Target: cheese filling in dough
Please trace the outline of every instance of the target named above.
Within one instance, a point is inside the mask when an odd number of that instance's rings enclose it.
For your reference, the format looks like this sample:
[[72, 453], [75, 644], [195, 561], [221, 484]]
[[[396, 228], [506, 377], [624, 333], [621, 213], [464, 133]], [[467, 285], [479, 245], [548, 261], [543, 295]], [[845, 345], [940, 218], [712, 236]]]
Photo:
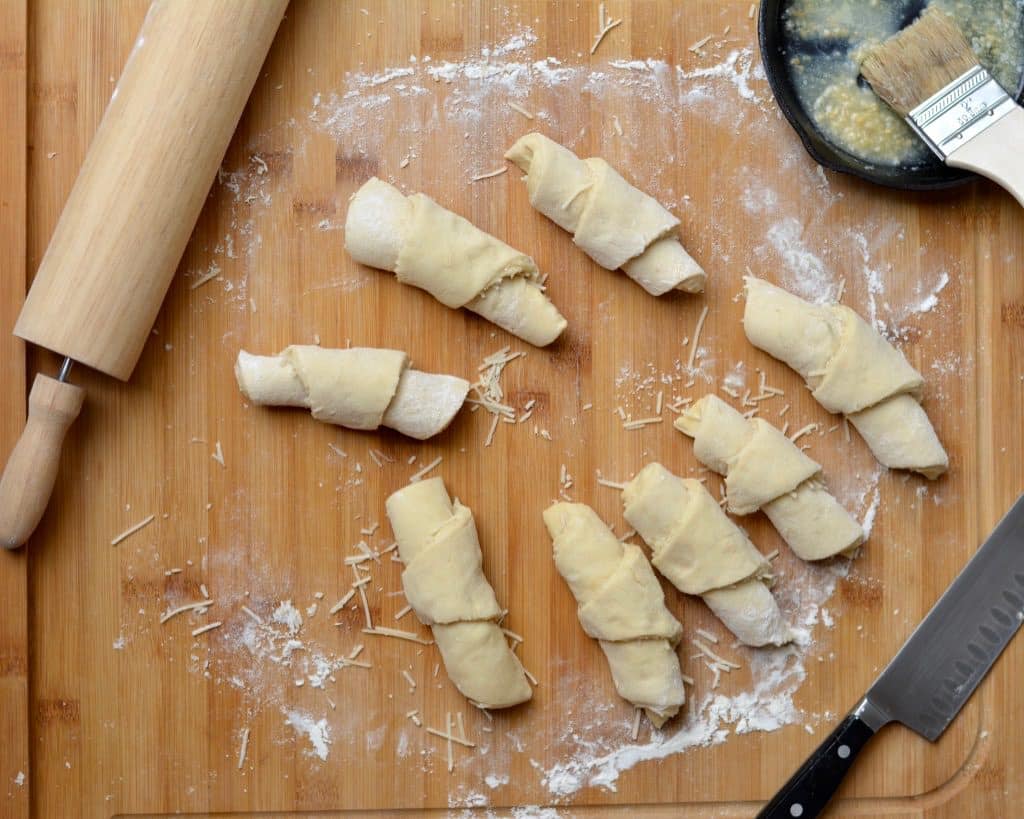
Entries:
[[454, 309], [465, 307], [531, 344], [542, 347], [556, 340], [568, 323], [547, 297], [534, 261], [422, 194], [404, 196], [397, 188], [374, 177], [365, 183], [351, 199], [345, 225], [346, 250], [357, 262], [396, 273], [398, 280], [425, 290], [445, 305]]
[[924, 377], [909, 364], [903, 354], [851, 309], [840, 304], [814, 305], [760, 279], [746, 277], [747, 298], [743, 321], [746, 334], [751, 343], [798, 371], [818, 401], [831, 412], [845, 414], [864, 439], [878, 461], [888, 467], [916, 471], [933, 480], [948, 470], [948, 458], [919, 399]]
[[652, 550], [652, 564], [683, 593], [701, 596], [715, 614], [740, 641], [749, 646], [781, 645], [793, 640], [793, 635], [764, 579], [770, 572], [770, 564], [757, 550], [744, 533], [721, 509], [717, 502], [698, 480], [678, 478], [659, 463], [650, 463], [627, 483], [622, 495], [625, 517]]
[[504, 612], [482, 570], [482, 556], [472, 512], [457, 501], [453, 504], [440, 477], [411, 484], [391, 495], [386, 502], [386, 511], [398, 544], [399, 555], [404, 564], [402, 580], [406, 597], [420, 621], [431, 627], [449, 677], [463, 695], [475, 703], [487, 708], [511, 707], [531, 699], [532, 691], [521, 664], [510, 648], [498, 623]]
[[621, 543], [591, 508], [583, 504], [559, 502], [546, 509], [542, 516], [553, 540], [555, 564], [578, 602], [578, 615], [585, 632], [598, 641], [608, 660], [616, 690], [625, 699], [644, 710], [657, 728], [677, 713], [686, 700], [679, 660], [674, 648], [682, 634], [682, 627], [666, 608], [662, 589], [640, 547]]
[[795, 553], [803, 560], [819, 560], [839, 554], [852, 554], [865, 539], [862, 528], [825, 488], [821, 480], [822, 468], [779, 430], [763, 419], [747, 418], [716, 396], [708, 394], [681, 414], [674, 423], [676, 429], [694, 439], [694, 453], [701, 463], [725, 477], [728, 511], [742, 516], [762, 509]]
[[409, 368], [407, 354], [395, 350], [366, 348], [326, 349], [312, 345], [291, 345], [275, 356], [258, 356], [240, 350], [235, 365], [235, 374], [241, 391], [255, 404], [306, 407], [317, 420], [359, 430], [371, 430], [386, 426], [410, 437], [422, 440], [437, 434], [446, 428], [464, 403], [470, 386], [466, 380], [454, 376], [427, 373]]
[[673, 289], [694, 293], [703, 291], [707, 275], [681, 245], [675, 231], [681, 222], [654, 199], [629, 183], [601, 158], [580, 159], [571, 151], [539, 133], [531, 133], [519, 139], [504, 156], [524, 171], [530, 202], [535, 208], [574, 236], [574, 243], [602, 267], [611, 270], [621, 269], [652, 295], [659, 296]]

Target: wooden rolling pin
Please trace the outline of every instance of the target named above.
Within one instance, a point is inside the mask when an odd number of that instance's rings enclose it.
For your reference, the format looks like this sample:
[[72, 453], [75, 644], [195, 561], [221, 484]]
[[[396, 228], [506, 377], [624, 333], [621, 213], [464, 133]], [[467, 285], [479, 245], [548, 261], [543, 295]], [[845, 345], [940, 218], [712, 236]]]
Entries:
[[11, 549], [25, 542], [41, 519], [55, 482], [63, 437], [81, 409], [85, 391], [65, 381], [74, 360], [122, 380], [130, 378], [287, 5], [287, 0], [156, 0], [152, 4], [57, 225], [13, 332], [16, 336], [66, 356], [58, 380], [37, 374], [31, 393], [27, 426], [13, 451], [0, 482], [0, 544]]

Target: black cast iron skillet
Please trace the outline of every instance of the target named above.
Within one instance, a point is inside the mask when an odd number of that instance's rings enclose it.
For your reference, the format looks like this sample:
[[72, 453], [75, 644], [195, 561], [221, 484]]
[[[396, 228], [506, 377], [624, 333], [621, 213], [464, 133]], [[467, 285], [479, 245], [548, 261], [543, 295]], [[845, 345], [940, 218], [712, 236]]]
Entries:
[[[885, 165], [872, 163], [849, 153], [833, 143], [818, 128], [804, 110], [796, 94], [786, 56], [790, 47], [812, 49], [842, 44], [789, 42], [782, 17], [790, 0], [761, 0], [758, 29], [761, 56], [767, 79], [782, 112], [799, 136], [811, 157], [822, 166], [889, 187], [914, 190], [935, 190], [952, 187], [977, 178], [974, 173], [948, 167], [929, 152], [925, 159], [906, 165]], [[913, 21], [925, 7], [925, 0], [910, 3], [904, 26]], [[1024, 95], [1024, 76], [1016, 92], [1019, 103]]]

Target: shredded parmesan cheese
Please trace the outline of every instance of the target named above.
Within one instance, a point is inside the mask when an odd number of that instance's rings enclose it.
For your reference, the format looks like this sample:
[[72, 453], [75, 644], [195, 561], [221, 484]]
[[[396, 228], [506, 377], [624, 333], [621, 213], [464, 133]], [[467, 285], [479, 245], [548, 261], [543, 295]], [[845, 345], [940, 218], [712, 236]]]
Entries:
[[705, 639], [714, 644], [718, 644], [719, 641], [717, 637], [709, 632], [703, 629], [697, 628], [699, 629], [695, 629], [695, 633], [699, 636]]
[[662, 423], [665, 419], [662, 417], [650, 417], [648, 418], [638, 419], [626, 422], [623, 424], [623, 428], [627, 430], [635, 430], [643, 427], [647, 425]]
[[439, 455], [435, 459], [415, 473], [410, 477], [409, 482], [411, 483], [420, 481], [424, 476], [440, 464], [444, 457]]
[[617, 20], [606, 18], [604, 3], [599, 3], [599, 31], [590, 50], [590, 54], [593, 55], [607, 34], [613, 29], [623, 22], [621, 18]]
[[720, 683], [721, 675], [719, 666], [712, 662], [705, 660], [705, 665], [713, 672], [713, 679], [712, 688], [716, 689]]
[[497, 426], [502, 417], [499, 413], [495, 413], [492, 418], [492, 422], [488, 433], [485, 439], [484, 444], [485, 448], [491, 446]]
[[191, 610], [204, 609], [210, 606], [214, 605], [214, 601], [209, 599], [203, 600], [183, 605], [168, 611], [161, 615], [159, 622], [161, 624], [165, 623], [172, 618], [180, 614]]
[[416, 682], [408, 670], [402, 668], [401, 673], [402, 675], [410, 685], [411, 689], [416, 689]]
[[195, 629], [191, 632], [192, 636], [198, 636], [214, 629], [218, 628], [222, 625], [222, 621], [216, 621]]
[[220, 267], [214, 264], [208, 273], [207, 273], [192, 283], [190, 288], [193, 290], [197, 289], [208, 282], [218, 277], [221, 273]]
[[513, 102], [508, 103], [509, 108], [518, 113], [524, 117], [529, 120], [534, 120], [534, 116], [532, 113]]
[[713, 37], [713, 35], [709, 34], [688, 47], [689, 51], [699, 54], [701, 50]]
[[813, 422], [808, 424], [789, 437], [791, 441], [795, 442], [801, 437], [818, 429], [819, 425]]
[[624, 483], [608, 480], [598, 475], [596, 482], [599, 485], [621, 491], [625, 489], [625, 485]]
[[638, 738], [642, 713], [642, 708], [635, 708], [635, 716], [631, 733], [631, 739], [635, 742]]
[[329, 614], [333, 615], [339, 612], [352, 598], [356, 594], [355, 589], [350, 589], [339, 601], [334, 604], [329, 611]]
[[115, 546], [124, 540], [150, 524], [155, 518], [155, 514], [152, 514], [124, 531], [111, 540], [111, 546]]
[[709, 311], [707, 306], [705, 305], [702, 310], [697, 321], [690, 347], [690, 352], [687, 367], [691, 372], [693, 369], [701, 332], [705, 321]]
[[696, 639], [691, 639], [691, 643], [699, 650], [700, 654], [709, 659], [723, 670], [729, 671], [741, 668], [737, 664], [729, 662], [713, 652], [710, 648], [700, 641]]
[[471, 182], [476, 182], [498, 176], [507, 172], [507, 165], [498, 169], [471, 177]]
[[241, 741], [237, 765], [237, 769], [241, 770], [245, 761], [249, 741], [250, 729], [247, 727], [241, 731]]
[[475, 743], [460, 738], [452, 733], [451, 728], [451, 713], [448, 712], [446, 723], [447, 723], [447, 731], [442, 731], [429, 727], [425, 729], [427, 733], [445, 740], [450, 743], [454, 742], [469, 748], [476, 748]]
[[362, 629], [362, 633], [381, 636], [386, 636], [405, 640], [423, 645], [432, 645], [433, 641], [424, 639], [411, 632], [402, 631], [378, 626], [371, 628], [366, 628]]

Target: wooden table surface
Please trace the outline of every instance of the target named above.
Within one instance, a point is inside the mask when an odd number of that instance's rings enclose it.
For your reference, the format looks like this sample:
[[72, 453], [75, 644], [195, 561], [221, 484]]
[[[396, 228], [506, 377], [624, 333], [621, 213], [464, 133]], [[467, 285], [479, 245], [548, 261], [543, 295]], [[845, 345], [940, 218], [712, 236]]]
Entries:
[[[490, 2], [296, 0], [290, 8], [132, 382], [76, 371], [88, 401], [69, 438], [53, 503], [28, 548], [0, 555], [0, 816], [35, 817], [338, 811], [385, 816], [403, 808], [502, 815], [519, 805], [549, 806], [562, 815], [750, 816], [858, 697], [1024, 487], [1019, 448], [1024, 437], [1024, 216], [1009, 196], [982, 182], [927, 197], [887, 191], [818, 170], [802, 152], [749, 59], [755, 36], [747, 2], [609, 2], [609, 13], [624, 20], [590, 57], [598, 4], [527, 0], [507, 9]], [[788, 614], [808, 617], [809, 643], [781, 666], [805, 673], [759, 716], [786, 724], [770, 732], [721, 716], [722, 742], [685, 740], [707, 724], [717, 694], [736, 707], [764, 676], [765, 656], [734, 647], [702, 603], [665, 590], [686, 630], [711, 629], [743, 667], [717, 689], [684, 643], [683, 669], [696, 679], [685, 716], [654, 737], [644, 725], [635, 753], [661, 756], [673, 736], [687, 750], [629, 766], [631, 709], [615, 696], [600, 649], [580, 631], [571, 596], [554, 569], [540, 511], [560, 493], [563, 464], [573, 480], [565, 491], [623, 529], [618, 493], [597, 484], [597, 473], [620, 481], [654, 458], [681, 474], [697, 474], [691, 445], [666, 422], [628, 432], [615, 409], [643, 418], [656, 400], [718, 392], [728, 373], [755, 386], [758, 368], [787, 395], [761, 411], [771, 421], [834, 426], [790, 371], [749, 346], [739, 325], [741, 277], [747, 269], [776, 282], [846, 281], [844, 302], [882, 321], [927, 380], [925, 404], [951, 454], [951, 473], [936, 483], [878, 470], [862, 442], [838, 429], [802, 439], [854, 513], [874, 517], [870, 542], [849, 569], [802, 567], [759, 515], [743, 522], [763, 552], [778, 548], [778, 593]], [[8, 0], [0, 4], [0, 327], [10, 328], [148, 5], [142, 0]], [[487, 570], [538, 683], [532, 703], [486, 720], [434, 668], [436, 648], [361, 635], [362, 609], [326, 610], [352, 583], [344, 560], [361, 538], [380, 550], [390, 542], [383, 499], [440, 454], [435, 472], [476, 514]], [[372, 174], [426, 193], [536, 258], [571, 328], [559, 343], [540, 351], [346, 258], [341, 228], [349, 195]], [[503, 373], [508, 403], [535, 408], [528, 423], [498, 426], [492, 447], [483, 447], [491, 416], [464, 411], [446, 434], [421, 445], [389, 433], [358, 433], [318, 424], [301, 411], [253, 409], [240, 398], [231, 371], [239, 347], [262, 353], [317, 339], [325, 346], [388, 346], [408, 350], [421, 368], [474, 377], [483, 357], [506, 345], [528, 352]], [[893, 726], [869, 749], [832, 809], [834, 816], [995, 817], [1020, 813], [1024, 643], [1016, 641], [936, 745]], [[518, 172], [470, 183], [471, 176], [501, 167], [504, 148], [529, 129], [542, 130], [584, 155], [601, 155], [674, 208], [685, 243], [710, 274], [707, 295], [651, 298], [624, 276], [596, 268], [557, 227], [530, 209]], [[0, 332], [1, 451], [11, 447], [24, 419], [27, 373], [55, 371], [56, 358]], [[374, 566], [368, 602], [376, 624], [419, 630], [411, 615], [400, 620], [399, 567], [385, 558]], [[261, 633], [242, 605], [267, 623], [287, 599], [304, 617], [294, 657], [258, 645]], [[444, 747], [405, 717], [414, 708], [434, 728], [461, 710], [475, 749], [457, 749], [455, 771], [447, 773]], [[315, 657], [328, 663], [362, 643], [369, 668], [334, 669], [319, 688]], [[157, 622], [163, 610], [200, 597], [202, 586], [216, 601], [208, 614]], [[694, 386], [686, 367], [694, 324], [708, 305]], [[587, 751], [613, 757], [613, 787], [602, 787]], [[152, 514], [155, 521], [113, 548], [113, 536]], [[295, 724], [327, 732], [324, 757]], [[558, 786], [558, 775], [583, 771], [575, 786]], [[190, 631], [216, 619], [224, 625], [195, 638]], [[702, 55], [688, 48], [711, 32]]]

